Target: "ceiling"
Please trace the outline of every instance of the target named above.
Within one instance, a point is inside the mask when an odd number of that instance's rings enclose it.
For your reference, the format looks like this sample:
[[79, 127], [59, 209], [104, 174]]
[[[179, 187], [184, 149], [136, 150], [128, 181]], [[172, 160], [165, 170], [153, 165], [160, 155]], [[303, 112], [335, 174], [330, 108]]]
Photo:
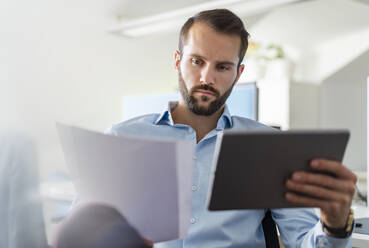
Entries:
[[[184, 1], [174, 0], [159, 0], [155, 1], [149, 0], [103, 0], [105, 1], [97, 0], [79, 0], [74, 2], [70, 5], [82, 6], [92, 14], [101, 16], [111, 16], [119, 17], [125, 19], [137, 19], [153, 15], [161, 14], [166, 12], [193, 6], [194, 5], [210, 2], [215, 2], [219, 0], [188, 0]], [[244, 0], [245, 3], [250, 2], [265, 2], [265, 0]], [[233, 0], [223, 0], [223, 2], [231, 1]]]
[[[296, 51], [298, 57], [295, 61], [301, 64], [300, 74], [299, 78], [303, 78], [308, 81], [320, 82], [324, 79], [344, 66], [368, 49], [362, 40], [367, 40], [369, 25], [369, 17], [367, 9], [369, 9], [369, 0], [306, 0], [273, 9], [266, 12], [246, 17], [245, 23], [247, 28], [251, 27], [252, 37], [268, 42], [274, 42], [280, 44], [287, 44], [290, 49]], [[94, 0], [86, 6], [105, 16], [114, 17], [119, 17], [124, 20], [138, 19], [207, 2], [211, 0], [190, 0], [184, 1], [162, 0], [158, 1], [146, 0], [108, 0], [103, 2]], [[330, 58], [337, 53], [337, 49], [342, 51], [335, 61], [327, 61], [326, 58]], [[244, 0], [244, 3], [258, 1], [262, 2], [264, 0]], [[331, 65], [326, 66], [322, 70], [322, 65]], [[354, 47], [350, 44], [359, 44]]]
[[[104, 1], [98, 1], [99, 9], [105, 11], [105, 14], [114, 14], [128, 19], [135, 18], [146, 17], [144, 16], [159, 14], [164, 12], [182, 8], [189, 7], [193, 5], [199, 4], [207, 2], [215, 1], [217, 0], [188, 0], [184, 1], [174, 0], [160, 0], [156, 1], [148, 0], [106, 0]], [[368, 4], [369, 6], [369, 0], [350, 0]], [[244, 2], [260, 1], [264, 0], [245, 0]], [[326, 1], [324, 0], [318, 0], [321, 1]]]
[[148, 0], [124, 0], [120, 2], [120, 6], [115, 10], [118, 15], [127, 19], [145, 17], [145, 16], [159, 14], [164, 12], [182, 8], [189, 7], [193, 5], [200, 4], [205, 2], [209, 2], [209, 0], [185, 0], [187, 1], [165, 0], [156, 1]]
[[[310, 57], [316, 60], [317, 55], [325, 55], [330, 58], [331, 54], [337, 54], [336, 50], [340, 48], [340, 56], [334, 61], [322, 60], [321, 64], [331, 64], [333, 68], [327, 68], [318, 78], [312, 80], [319, 81], [348, 63], [367, 50], [366, 44], [367, 30], [369, 26], [369, 0], [307, 0], [274, 9], [265, 13], [246, 17], [246, 26], [251, 32], [253, 38], [281, 44], [287, 44], [292, 48], [301, 52], [298, 60], [304, 60], [303, 68], [310, 68], [309, 70], [305, 69], [303, 75], [312, 75], [311, 71], [316, 71], [320, 63], [311, 63]], [[14, 1], [0, 1], [0, 20], [4, 19], [2, 30], [7, 29], [10, 33], [19, 27], [24, 32], [35, 32], [36, 24], [40, 27], [40, 33], [46, 18], [58, 23], [51, 28], [58, 29], [65, 29], [70, 26], [65, 23], [76, 26], [80, 29], [89, 28], [104, 32], [108, 29], [115, 17], [120, 17], [124, 19], [137, 19], [151, 15], [161, 14], [163, 12], [211, 1], [209, 0], [188, 0], [184, 1], [164, 0], [153, 1], [149, 0], [103, 0], [49, 1], [40, 0], [28, 1], [24, 0]], [[32, 18], [34, 25], [33, 30], [29, 28], [23, 18]], [[264, 0], [243, 0], [247, 2], [262, 1]], [[20, 6], [19, 1], [24, 2]], [[340, 39], [346, 36], [346, 40]], [[81, 25], [86, 23], [90, 25]], [[317, 65], [312, 67], [309, 65]]]

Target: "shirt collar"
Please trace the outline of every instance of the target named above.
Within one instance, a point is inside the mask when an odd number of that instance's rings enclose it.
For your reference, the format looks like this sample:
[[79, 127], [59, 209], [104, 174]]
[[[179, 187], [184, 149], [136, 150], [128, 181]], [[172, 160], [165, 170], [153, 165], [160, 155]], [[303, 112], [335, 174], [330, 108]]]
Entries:
[[164, 124], [173, 126], [174, 124], [174, 122], [172, 118], [171, 111], [175, 109], [177, 107], [178, 103], [179, 102], [174, 101], [170, 101], [168, 104], [159, 116], [154, 123], [155, 125], [159, 125]]
[[[154, 123], [156, 125], [160, 125], [164, 124], [172, 126], [174, 125], [174, 122], [171, 113], [177, 106], [179, 102], [174, 101], [172, 102], [171, 100], [159, 116]], [[224, 110], [218, 121], [217, 125], [216, 130], [220, 131], [226, 128], [231, 128], [233, 125], [233, 123], [229, 109], [227, 105], [226, 104]]]
[[231, 115], [229, 109], [227, 105], [225, 105], [224, 110], [221, 116], [218, 121], [217, 125], [216, 130], [222, 130], [224, 129], [233, 127], [233, 123]]

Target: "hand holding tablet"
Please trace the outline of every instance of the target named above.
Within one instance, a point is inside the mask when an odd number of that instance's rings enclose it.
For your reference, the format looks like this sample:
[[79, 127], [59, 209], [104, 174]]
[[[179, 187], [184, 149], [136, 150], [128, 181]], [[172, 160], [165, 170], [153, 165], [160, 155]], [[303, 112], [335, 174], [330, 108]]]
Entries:
[[286, 199], [290, 202], [301, 206], [314, 207], [319, 207], [321, 210], [321, 220], [328, 226], [334, 228], [344, 228], [347, 222], [347, 218], [349, 215], [352, 198], [355, 192], [355, 186], [357, 179], [355, 175], [350, 170], [343, 166], [340, 162], [322, 159], [316, 159], [310, 163], [312, 170], [320, 172], [328, 172], [336, 176], [334, 177], [318, 173], [310, 173], [302, 171], [296, 172], [287, 180], [286, 185], [287, 189], [303, 194], [303, 195], [290, 192], [286, 193]]
[[209, 205], [209, 210], [222, 210], [268, 208], [311, 207], [321, 207], [321, 220], [328, 226], [334, 228], [340, 228], [345, 226], [350, 211], [351, 201], [355, 190], [356, 176], [341, 163], [349, 137], [349, 132], [345, 130], [334, 130], [326, 131], [287, 131], [281, 132], [271, 131], [253, 132], [227, 131], [217, 140], [217, 147], [215, 155], [216, 167]]

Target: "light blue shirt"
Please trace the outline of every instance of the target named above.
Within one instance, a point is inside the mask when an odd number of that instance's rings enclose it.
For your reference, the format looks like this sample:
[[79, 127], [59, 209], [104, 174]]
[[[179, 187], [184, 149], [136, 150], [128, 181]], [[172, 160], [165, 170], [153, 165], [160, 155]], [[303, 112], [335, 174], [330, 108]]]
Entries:
[[[261, 222], [262, 222], [266, 209], [254, 210], [221, 211], [211, 212], [207, 210], [207, 201], [213, 157], [217, 134], [225, 129], [260, 130], [266, 130], [271, 128], [252, 120], [235, 116], [231, 116], [226, 106], [223, 115], [218, 119], [217, 127], [206, 135], [202, 140], [197, 143], [196, 138], [196, 133], [190, 126], [181, 124], [174, 124], [171, 113], [167, 107], [161, 114], [152, 114], [139, 117], [112, 126], [108, 133], [115, 135], [152, 136], [159, 137], [168, 137], [181, 139], [192, 140], [195, 147], [195, 155], [194, 159], [191, 215], [189, 232], [187, 239], [159, 243], [155, 244], [155, 248], [175, 248], [179, 247], [198, 248], [253, 247], [251, 248], [265, 247], [265, 240]], [[321, 222], [313, 209], [299, 208], [291, 209], [272, 209], [272, 216], [277, 225], [285, 247], [332, 247], [336, 248], [351, 247], [350, 238], [342, 239], [329, 237], [323, 232]], [[168, 107], [172, 110], [176, 107], [176, 103], [170, 103]]]

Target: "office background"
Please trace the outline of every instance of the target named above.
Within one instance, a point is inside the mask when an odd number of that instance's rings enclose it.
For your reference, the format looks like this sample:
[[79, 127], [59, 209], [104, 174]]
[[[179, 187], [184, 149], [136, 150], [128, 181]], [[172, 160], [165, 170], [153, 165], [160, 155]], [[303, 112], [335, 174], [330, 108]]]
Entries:
[[[104, 131], [110, 124], [122, 121], [122, 100], [125, 95], [146, 94], [160, 94], [174, 91], [177, 86], [177, 76], [173, 68], [173, 52], [177, 47], [178, 29], [154, 33], [135, 38], [129, 38], [108, 32], [121, 20], [130, 20], [207, 2], [202, 0], [180, 1], [161, 1], [160, 5], [155, 1], [111, 0], [105, 1], [89, 0], [67, 1], [21, 0], [13, 1], [8, 0], [0, 2], [0, 129], [15, 130], [28, 134], [36, 141], [40, 157], [41, 179], [46, 181], [55, 170], [66, 170], [65, 163], [56, 134], [55, 121], [73, 124], [95, 130]], [[350, 128], [351, 139], [344, 162], [352, 169], [366, 171], [366, 99], [366, 78], [369, 74], [369, 0], [315, 0], [311, 1], [292, 1], [288, 4], [277, 4], [256, 13], [242, 16], [254, 42], [283, 46], [285, 58], [289, 60], [291, 75], [287, 75], [289, 86], [285, 92], [288, 99], [288, 128]], [[251, 67], [246, 67], [245, 74], [253, 73]], [[270, 102], [276, 101], [271, 97]]]
[[[61, 177], [67, 170], [55, 128], [55, 121], [71, 124], [103, 132], [110, 124], [119, 122], [124, 118], [123, 111], [127, 106], [121, 105], [125, 96], [152, 94], [166, 94], [177, 90], [177, 76], [174, 69], [173, 54], [177, 46], [179, 25], [164, 30], [130, 38], [113, 31], [122, 24], [163, 13], [206, 4], [217, 4], [221, 1], [193, 0], [180, 1], [166, 0], [155, 1], [147, 0], [57, 0], [53, 1], [39, 0], [2, 0], [0, 7], [0, 131], [23, 133], [34, 140], [38, 149], [42, 196], [61, 198], [69, 204], [47, 205], [45, 213], [48, 233], [52, 232], [51, 222], [57, 220], [61, 213], [66, 213], [73, 195], [73, 184], [63, 185], [61, 193], [53, 183], [57, 180], [66, 180], [67, 176]], [[259, 120], [269, 125], [280, 125], [282, 129], [301, 128], [348, 128], [351, 132], [351, 139], [343, 162], [365, 178], [367, 159], [367, 82], [369, 71], [369, 0], [229, 0], [222, 3], [236, 3], [244, 6], [238, 10], [251, 36], [251, 52], [245, 60], [246, 67], [241, 82], [257, 82], [259, 89]]]

